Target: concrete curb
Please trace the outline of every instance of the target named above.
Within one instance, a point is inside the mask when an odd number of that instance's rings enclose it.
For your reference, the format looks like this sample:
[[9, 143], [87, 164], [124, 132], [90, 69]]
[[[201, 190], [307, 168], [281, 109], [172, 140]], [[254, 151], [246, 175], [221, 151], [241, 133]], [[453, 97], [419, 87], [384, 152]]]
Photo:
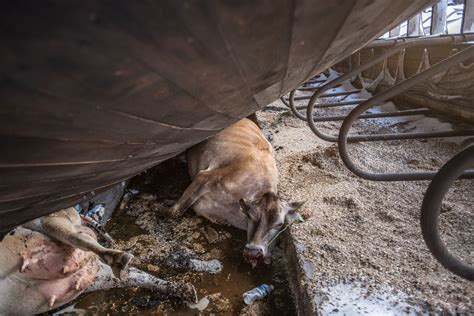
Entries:
[[314, 277], [314, 273], [315, 269], [314, 264], [309, 261], [303, 259], [302, 253], [305, 251], [305, 245], [295, 240], [291, 234], [291, 230], [285, 234], [283, 248], [284, 246], [284, 251], [288, 265], [288, 270], [290, 287], [293, 295], [296, 310], [299, 315], [316, 315], [317, 312], [315, 303], [308, 290], [308, 285]]

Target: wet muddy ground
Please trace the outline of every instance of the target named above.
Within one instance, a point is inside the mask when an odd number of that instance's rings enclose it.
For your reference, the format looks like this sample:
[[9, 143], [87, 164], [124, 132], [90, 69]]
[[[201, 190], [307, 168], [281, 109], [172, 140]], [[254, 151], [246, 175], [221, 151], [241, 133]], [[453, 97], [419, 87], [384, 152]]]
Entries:
[[[260, 315], [271, 314], [275, 311], [283, 315], [291, 315], [295, 313], [288, 285], [282, 248], [277, 247], [274, 252], [274, 259], [272, 265], [252, 269], [249, 264], [243, 261], [242, 251], [246, 241], [246, 233], [231, 227], [215, 225], [189, 211], [181, 218], [173, 219], [161, 214], [175, 202], [190, 183], [185, 162], [176, 157], [132, 180], [129, 187], [139, 192], [121, 209], [117, 209], [106, 228], [118, 244], [118, 248], [131, 252], [135, 255], [133, 265], [166, 280], [185, 281], [195, 285], [199, 298], [208, 297], [210, 302], [204, 313], [215, 313], [233, 315]], [[194, 315], [200, 312], [177, 300], [143, 290], [126, 290], [121, 289], [93, 293], [81, 296], [74, 305], [76, 311], [108, 313], [125, 313], [156, 314], [165, 313], [176, 315]], [[242, 294], [262, 283], [272, 284], [276, 288], [265, 301], [246, 308], [242, 300]], [[214, 274], [207, 272], [193, 272], [187, 265], [189, 258], [204, 260], [219, 260], [223, 267], [222, 271]]]

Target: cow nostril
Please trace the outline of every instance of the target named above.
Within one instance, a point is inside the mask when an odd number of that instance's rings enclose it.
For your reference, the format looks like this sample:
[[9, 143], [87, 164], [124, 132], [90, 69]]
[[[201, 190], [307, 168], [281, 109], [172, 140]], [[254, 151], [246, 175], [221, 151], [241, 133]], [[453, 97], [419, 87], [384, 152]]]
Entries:
[[250, 253], [254, 254], [261, 255], [264, 253], [263, 247], [258, 245], [247, 244], [245, 247], [247, 252]]

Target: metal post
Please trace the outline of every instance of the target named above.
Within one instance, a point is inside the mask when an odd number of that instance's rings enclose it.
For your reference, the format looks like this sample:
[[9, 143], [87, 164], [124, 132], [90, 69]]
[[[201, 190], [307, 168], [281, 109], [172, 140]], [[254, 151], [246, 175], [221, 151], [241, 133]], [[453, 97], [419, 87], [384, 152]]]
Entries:
[[446, 32], [446, 28], [447, 6], [447, 0], [440, 0], [433, 6], [432, 10], [431, 23], [431, 31], [430, 29], [431, 34], [445, 34]]
[[389, 36], [390, 38], [397, 37], [400, 35], [400, 25], [397, 25], [397, 26], [389, 31]]
[[421, 28], [421, 14], [417, 14], [408, 20], [407, 32], [407, 36], [411, 37], [414, 36], [419, 36], [423, 35], [423, 31]]
[[463, 15], [463, 20], [461, 29], [461, 33], [469, 33], [474, 32], [474, 0], [465, 0]]

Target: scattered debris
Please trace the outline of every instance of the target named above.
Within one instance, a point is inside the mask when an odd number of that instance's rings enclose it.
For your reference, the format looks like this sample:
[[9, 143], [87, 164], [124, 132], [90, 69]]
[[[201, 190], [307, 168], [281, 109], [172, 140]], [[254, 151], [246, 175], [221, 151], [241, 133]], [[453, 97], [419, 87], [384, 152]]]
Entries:
[[248, 291], [243, 294], [243, 301], [244, 301], [246, 305], [250, 305], [254, 303], [255, 301], [260, 300], [264, 298], [270, 294], [270, 292], [272, 292], [274, 288], [272, 285], [262, 284], [258, 286], [249, 291]]
[[119, 205], [118, 210], [123, 210], [126, 206], [128, 202], [132, 199], [133, 195], [131, 192], [126, 192], [122, 198], [122, 199]]
[[166, 264], [171, 267], [182, 270], [189, 270], [199, 272], [205, 272], [214, 274], [222, 271], [222, 265], [220, 261], [216, 259], [207, 261], [199, 259], [195, 253], [188, 249], [184, 248], [171, 254], [167, 260], [166, 259]]
[[242, 316], [253, 316], [270, 315], [272, 314], [268, 305], [267, 302], [260, 301], [256, 301], [258, 302], [255, 302], [251, 305], [246, 306], [240, 311], [239, 315]]
[[135, 268], [128, 268], [127, 274], [126, 278], [119, 279], [114, 276], [110, 267], [100, 262], [100, 269], [92, 284], [87, 288], [86, 292], [90, 292], [105, 289], [109, 289], [129, 287], [137, 287], [163, 293], [171, 296], [180, 298], [187, 302], [194, 303], [198, 303], [197, 293], [193, 285], [182, 282], [166, 281], [158, 278], [150, 274]]
[[113, 246], [115, 242], [105, 229], [101, 223], [102, 223], [105, 213], [105, 208], [103, 204], [88, 203], [88, 208], [83, 208], [79, 203], [73, 207], [80, 216], [83, 224], [88, 227], [93, 229], [100, 239], [101, 237], [108, 247]]
[[189, 303], [187, 303], [187, 306], [192, 309], [196, 309], [200, 311], [201, 311], [205, 310], [208, 306], [210, 301], [209, 300], [207, 296], [205, 296], [199, 300], [197, 304]]
[[230, 301], [220, 292], [208, 295], [208, 297], [210, 302], [209, 311], [211, 313], [221, 313], [230, 311], [231, 307]]
[[156, 196], [152, 194], [148, 193], [143, 193], [139, 195], [139, 199], [140, 198], [146, 201], [152, 201], [156, 199]]
[[222, 265], [220, 261], [216, 259], [207, 261], [194, 259], [190, 259], [189, 262], [189, 266], [192, 271], [201, 272], [206, 272], [214, 274], [218, 273], [222, 271]]
[[219, 240], [220, 242], [220, 237], [216, 230], [213, 228], [209, 226], [207, 226], [202, 229], [202, 230], [205, 237], [209, 244], [213, 244], [218, 242]]

